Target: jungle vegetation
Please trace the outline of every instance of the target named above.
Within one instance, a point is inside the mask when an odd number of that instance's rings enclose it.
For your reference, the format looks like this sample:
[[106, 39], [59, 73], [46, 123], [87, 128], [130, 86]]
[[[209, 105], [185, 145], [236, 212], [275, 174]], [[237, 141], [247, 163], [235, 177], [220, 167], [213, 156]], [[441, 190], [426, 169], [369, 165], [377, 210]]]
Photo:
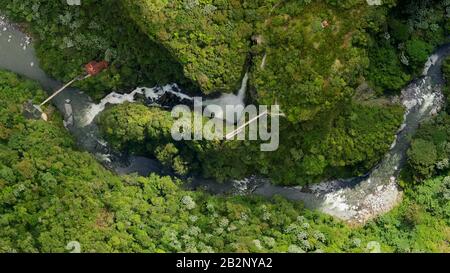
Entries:
[[[69, 80], [82, 71], [82, 65], [93, 59], [106, 59], [111, 63], [110, 70], [77, 85], [97, 100], [112, 91], [126, 92], [131, 88], [176, 82], [188, 91], [206, 94], [236, 91], [247, 68], [251, 74], [248, 102], [256, 104], [280, 104], [288, 118], [282, 120], [280, 149], [272, 153], [259, 152], [259, 142], [174, 142], [169, 135], [172, 119], [167, 111], [138, 104], [125, 104], [108, 108], [98, 119], [105, 137], [115, 149], [153, 156], [181, 177], [194, 173], [224, 181], [254, 174], [270, 177], [276, 184], [303, 185], [331, 177], [342, 177], [362, 174], [376, 164], [388, 149], [402, 120], [403, 109], [389, 100], [410, 80], [420, 74], [427, 57], [433, 49], [446, 41], [450, 27], [449, 18], [450, 2], [445, 0], [385, 1], [379, 6], [369, 6], [365, 0], [252, 0], [139, 0], [83, 0], [81, 6], [68, 6], [66, 1], [42, 0], [0, 0], [0, 10], [33, 36], [41, 67], [58, 80]], [[449, 108], [421, 126], [408, 152], [408, 165], [400, 181], [404, 191], [403, 201], [394, 210], [360, 227], [351, 227], [333, 218], [303, 208], [301, 203], [288, 201], [280, 197], [266, 199], [254, 196], [213, 196], [201, 191], [187, 191], [179, 178], [154, 176], [142, 177], [135, 175], [119, 176], [106, 169], [90, 154], [77, 148], [75, 142], [62, 125], [62, 119], [52, 107], [45, 108], [51, 121], [26, 120], [22, 114], [22, 105], [27, 100], [42, 101], [44, 93], [37, 84], [5, 71], [0, 71], [0, 252], [69, 252], [71, 242], [80, 242], [81, 252], [368, 252], [376, 250], [378, 244], [384, 252], [450, 252]], [[443, 70], [450, 79], [450, 60]]]
[[[63, 1], [34, 1], [0, 0], [4, 12], [16, 21], [22, 21], [37, 41], [37, 48], [42, 67], [49, 73], [59, 79], [70, 79], [79, 73], [82, 65], [92, 59], [108, 59], [113, 66], [99, 77], [91, 79], [79, 85], [97, 99], [113, 90], [125, 92], [132, 87], [177, 82], [189, 91], [207, 94], [218, 92], [232, 92], [236, 90], [245, 71], [250, 71], [250, 88], [247, 98], [248, 104], [279, 104], [287, 117], [281, 121], [281, 146], [275, 153], [260, 153], [258, 142], [202, 143], [176, 144], [162, 133], [154, 134], [145, 128], [151, 123], [154, 131], [163, 130], [171, 122], [167, 115], [155, 109], [146, 110], [140, 106], [122, 106], [105, 112], [100, 120], [104, 133], [118, 148], [161, 158], [164, 164], [181, 174], [192, 172], [222, 180], [244, 177], [251, 174], [269, 176], [276, 184], [301, 185], [333, 177], [343, 177], [363, 174], [378, 162], [389, 147], [402, 120], [402, 108], [392, 103], [387, 95], [396, 95], [405, 84], [419, 73], [428, 55], [435, 47], [444, 42], [449, 29], [448, 1], [383, 1], [383, 5], [369, 5], [363, 0], [276, 1], [272, 0], [245, 1], [199, 0], [83, 1], [82, 6], [69, 6]], [[153, 118], [164, 120], [160, 125], [144, 116], [150, 112]], [[134, 133], [127, 135], [128, 129]]]
[[[287, 185], [304, 184], [326, 176], [341, 175], [359, 175], [376, 163], [390, 146], [403, 114], [403, 107], [374, 106], [368, 107], [356, 103], [343, 107], [346, 113], [337, 120], [327, 121], [336, 123], [336, 128], [312, 128], [303, 134], [299, 134], [302, 130], [302, 126], [294, 126], [288, 122], [281, 120], [280, 129], [280, 144], [278, 150], [271, 152], [260, 152], [260, 144], [265, 141], [241, 140], [225, 140], [174, 141], [171, 136], [171, 130], [174, 120], [169, 112], [156, 107], [148, 107], [138, 103], [125, 103], [108, 109], [101, 113], [98, 121], [105, 137], [116, 149], [142, 155], [151, 155], [161, 160], [161, 153], [165, 154], [163, 164], [180, 175], [195, 174], [224, 181], [235, 178], [242, 178], [255, 174], [271, 177], [275, 183]], [[344, 167], [350, 164], [354, 167], [351, 171]], [[310, 150], [314, 153], [305, 153], [303, 149]]]
[[183, 67], [160, 45], [149, 40], [128, 17], [123, 15], [119, 1], [111, 0], [102, 1], [90, 0], [84, 0], [82, 6], [69, 6], [66, 1], [36, 0], [25, 1], [9, 0], [0, 0], [1, 12], [6, 14], [12, 20], [22, 23], [27, 32], [32, 35], [40, 62], [40, 66], [50, 75], [62, 81], [68, 81], [83, 72], [83, 65], [92, 60], [106, 60], [111, 63], [109, 69], [100, 75], [78, 83], [78, 87], [88, 92], [95, 99], [99, 99], [113, 90], [124, 90], [140, 85], [162, 85], [172, 82], [176, 82], [189, 88], [191, 85], [182, 74]]
[[200, 191], [186, 191], [179, 180], [155, 175], [140, 177], [135, 175], [119, 176], [104, 168], [92, 155], [77, 148], [74, 140], [64, 128], [59, 114], [50, 105], [44, 109], [49, 115], [49, 122], [25, 119], [22, 113], [23, 103], [28, 100], [41, 101], [45, 94], [37, 84], [6, 71], [0, 71], [0, 252], [71, 252], [75, 243], [79, 243], [81, 252], [378, 252], [449, 252], [449, 205], [450, 177], [445, 173], [416, 185], [409, 184], [405, 191], [403, 203], [391, 212], [361, 227], [350, 227], [344, 223], [322, 214], [304, 209], [301, 203], [288, 201], [279, 197], [269, 199], [253, 196], [213, 196]]
[[[428, 120], [421, 125], [418, 131], [414, 136], [412, 140], [412, 144], [408, 152], [409, 162], [409, 171], [408, 175], [411, 175], [413, 180], [419, 183], [423, 180], [445, 172], [450, 168], [450, 130], [449, 126], [450, 122], [450, 110], [448, 100], [448, 93], [450, 85], [446, 84], [444, 88], [444, 92], [447, 98], [447, 102], [443, 110], [436, 116]], [[443, 68], [444, 78], [448, 81], [450, 78], [450, 58], [447, 58], [444, 63]]]

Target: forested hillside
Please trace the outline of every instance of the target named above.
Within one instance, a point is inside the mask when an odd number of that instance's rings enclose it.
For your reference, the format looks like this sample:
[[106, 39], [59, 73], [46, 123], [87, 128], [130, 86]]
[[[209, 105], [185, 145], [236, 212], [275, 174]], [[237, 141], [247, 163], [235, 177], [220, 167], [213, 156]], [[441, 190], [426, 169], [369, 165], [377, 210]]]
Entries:
[[[303, 184], [332, 176], [361, 175], [377, 162], [389, 147], [402, 118], [402, 108], [392, 105], [360, 104], [352, 100], [356, 87], [364, 82], [363, 72], [369, 63], [367, 48], [371, 38], [368, 32], [379, 32], [392, 3], [379, 7], [372, 7], [363, 1], [328, 3], [324, 1], [309, 2], [287, 1], [244, 1], [240, 2], [212, 1], [203, 2], [193, 1], [125, 1], [124, 5], [134, 19], [153, 41], [163, 44], [179, 62], [183, 64], [185, 75], [197, 83], [203, 92], [223, 90], [229, 92], [236, 89], [245, 70], [250, 69], [251, 101], [264, 104], [279, 103], [288, 120], [282, 120], [280, 149], [270, 154], [258, 152], [258, 143], [234, 143], [214, 144], [208, 143], [197, 145], [188, 151], [181, 151], [181, 157], [192, 159], [190, 165], [204, 176], [224, 180], [231, 178], [240, 178], [257, 173], [270, 176], [275, 182], [285, 184]], [[102, 115], [110, 122], [103, 125], [108, 137], [117, 140], [120, 133], [110, 129], [117, 123], [133, 131], [131, 123], [115, 122], [105, 116], [114, 111], [114, 117], [126, 116], [124, 108], [133, 106], [121, 106]], [[152, 143], [151, 139], [142, 135], [138, 138], [147, 143]], [[177, 157], [180, 148], [171, 150]], [[155, 155], [152, 147], [148, 152]]]
[[128, 176], [119, 177], [100, 165], [92, 155], [78, 150], [74, 145], [74, 141], [64, 128], [59, 114], [50, 107], [45, 109], [50, 118], [49, 122], [24, 119], [21, 105], [30, 98], [40, 102], [44, 92], [34, 83], [8, 72], [0, 71], [0, 252], [69, 252], [79, 242], [81, 252], [360, 252], [381, 251], [388, 252], [449, 251], [449, 177], [436, 177], [406, 190], [404, 202], [395, 210], [363, 227], [353, 228], [328, 216], [306, 210], [300, 203], [290, 202], [278, 197], [270, 200], [251, 196], [222, 197], [184, 190], [180, 181], [154, 175], [148, 177]]
[[128, 17], [123, 15], [123, 11], [120, 5], [121, 1], [111, 0], [102, 1], [90, 0], [82, 1], [82, 6], [69, 6], [66, 1], [38, 0], [23, 1], [9, 0], [0, 0], [1, 12], [7, 14], [11, 19], [22, 23], [27, 32], [33, 35], [41, 67], [49, 74], [60, 80], [67, 81], [73, 78], [82, 71], [82, 66], [93, 59], [105, 59], [111, 64], [109, 69], [97, 77], [79, 83], [79, 87], [89, 92], [94, 99], [99, 99], [113, 90], [122, 90], [140, 85], [152, 85], [176, 82], [182, 85], [188, 82], [183, 76], [181, 65], [161, 46], [148, 39]]
[[[260, 152], [261, 141], [219, 141], [200, 140], [196, 141], [174, 141], [171, 137], [170, 130], [174, 122], [169, 112], [159, 109], [149, 108], [141, 104], [123, 104], [106, 109], [100, 116], [98, 121], [106, 138], [118, 149], [144, 155], [151, 155], [161, 160], [165, 166], [181, 175], [192, 173], [225, 181], [232, 178], [242, 178], [255, 174], [259, 174], [273, 178], [275, 183], [287, 185], [304, 184], [328, 176], [344, 176], [361, 174], [375, 164], [389, 147], [402, 120], [403, 108], [399, 106], [395, 107], [375, 106], [366, 107], [358, 104], [345, 105], [344, 115], [332, 121], [337, 125], [333, 128], [325, 128], [319, 125], [306, 132], [302, 131], [302, 127], [283, 121], [280, 126], [280, 147], [274, 152]], [[351, 165], [353, 169], [344, 167]]]
[[[447, 102], [445, 106], [445, 111], [443, 111], [438, 115], [422, 124], [412, 141], [412, 145], [408, 151], [409, 163], [408, 175], [410, 175], [409, 179], [419, 183], [423, 180], [434, 176], [438, 174], [446, 173], [450, 167], [450, 132], [449, 128], [450, 116], [449, 117], [450, 110], [448, 97], [450, 89], [448, 82], [444, 89], [444, 92], [447, 97]], [[445, 80], [450, 81], [450, 58], [447, 58], [444, 63], [443, 69]]]
[[[402, 109], [384, 95], [395, 95], [411, 79], [420, 73], [426, 58], [435, 47], [444, 42], [449, 29], [448, 1], [382, 1], [382, 5], [370, 5], [365, 0], [275, 1], [268, 0], [250, 1], [197, 0], [175, 1], [146, 0], [136, 1], [83, 1], [82, 6], [69, 6], [63, 1], [30, 1], [0, 0], [1, 5], [8, 16], [23, 23], [37, 41], [37, 48], [42, 68], [59, 79], [71, 79], [80, 72], [82, 64], [92, 59], [106, 59], [112, 63], [109, 71], [78, 85], [97, 99], [114, 90], [126, 92], [130, 87], [178, 82], [187, 90], [206, 93], [218, 91], [231, 92], [237, 90], [244, 72], [248, 69], [250, 73], [250, 88], [246, 101], [256, 104], [279, 104], [287, 117], [281, 120], [280, 148], [274, 153], [261, 153], [258, 142], [192, 143], [186, 147], [176, 143], [166, 146], [172, 139], [156, 139], [147, 131], [139, 129], [133, 135], [125, 136], [121, 133], [136, 130], [133, 120], [146, 120], [143, 116], [148, 110], [123, 111], [124, 107], [133, 108], [138, 106], [121, 106], [117, 109], [106, 112], [101, 120], [105, 135], [116, 143], [116, 147], [139, 153], [163, 158], [164, 163], [180, 173], [196, 173], [221, 180], [244, 177], [253, 174], [268, 176], [276, 183], [290, 185], [302, 185], [333, 177], [343, 177], [363, 174], [378, 162], [390, 146], [402, 120]], [[164, 123], [161, 128], [153, 126], [153, 130], [164, 130]], [[143, 129], [148, 125], [139, 124]]]
[[352, 41], [356, 39], [364, 40], [368, 37], [363, 31], [379, 27], [386, 12], [385, 7], [371, 7], [364, 1], [271, 1], [267, 0], [255, 1], [145, 1], [125, 1], [124, 7], [130, 10], [131, 16], [152, 39], [164, 45], [184, 67], [185, 75], [196, 82], [204, 92], [223, 90], [229, 92], [234, 90], [247, 67], [252, 71], [252, 84], [256, 90], [255, 99], [260, 103], [270, 105], [278, 101], [288, 115], [288, 119], [295, 122], [313, 119], [318, 112], [333, 108], [342, 98], [350, 96], [360, 80], [359, 76], [368, 63], [367, 55], [362, 47]]

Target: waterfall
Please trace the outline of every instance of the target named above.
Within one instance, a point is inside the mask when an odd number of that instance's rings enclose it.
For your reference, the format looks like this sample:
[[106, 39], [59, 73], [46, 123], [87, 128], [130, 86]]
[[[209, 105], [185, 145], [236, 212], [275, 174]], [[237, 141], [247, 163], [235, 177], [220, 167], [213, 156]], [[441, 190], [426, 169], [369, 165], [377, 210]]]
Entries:
[[[253, 193], [259, 195], [270, 197], [278, 194], [292, 200], [302, 200], [307, 207], [315, 209], [355, 223], [365, 221], [391, 209], [398, 201], [401, 195], [396, 183], [395, 178], [405, 159], [405, 153], [409, 145], [408, 135], [413, 134], [421, 120], [437, 112], [443, 101], [442, 90], [442, 76], [440, 70], [444, 57], [450, 55], [450, 44], [446, 44], [428, 59], [423, 71], [426, 76], [414, 81], [402, 91], [401, 100], [406, 109], [405, 120], [398, 132], [396, 140], [382, 162], [374, 168], [367, 175], [350, 179], [340, 179], [303, 187], [282, 187], [271, 184], [269, 180], [258, 177], [253, 177], [232, 183], [221, 183], [196, 178], [192, 180], [192, 188], [202, 187], [212, 192], [225, 193], [236, 188], [235, 192], [247, 194]], [[129, 94], [112, 93], [107, 96], [98, 104], [93, 104], [88, 96], [73, 88], [70, 92], [64, 92], [52, 102], [64, 114], [70, 113], [64, 106], [69, 98], [75, 120], [74, 126], [70, 126], [70, 130], [77, 140], [79, 145], [88, 151], [100, 157], [103, 162], [112, 161], [115, 170], [122, 174], [137, 172], [143, 175], [153, 172], [160, 172], [160, 166], [147, 157], [130, 157], [130, 163], [125, 167], [119, 165], [122, 159], [115, 157], [108, 157], [108, 146], [99, 136], [99, 132], [94, 123], [83, 128], [76, 123], [78, 116], [85, 119], [85, 124], [90, 124], [99, 113], [104, 110], [107, 104], [115, 104], [135, 101], [135, 96], [139, 94], [155, 102], [163, 95], [168, 92], [175, 94], [182, 99], [193, 100], [188, 96], [177, 91], [176, 85], [167, 85], [162, 87], [148, 88], [137, 88]], [[40, 68], [32, 46], [23, 49], [20, 43], [29, 44], [29, 38], [5, 22], [5, 18], [0, 15], [0, 67], [20, 74], [39, 81], [47, 89], [52, 90], [60, 85], [44, 74]], [[237, 95], [231, 94], [224, 94], [218, 98], [206, 102], [224, 105], [244, 105], [244, 101], [248, 78], [246, 73]], [[31, 67], [30, 63], [36, 64]]]
[[147, 99], [148, 99], [155, 102], [165, 94], [168, 93], [172, 94], [176, 96], [181, 100], [188, 100], [192, 101], [194, 99], [193, 98], [177, 90], [181, 90], [180, 89], [177, 85], [178, 84], [170, 84], [160, 87], [146, 88], [148, 87], [139, 87]]
[[[154, 103], [166, 93], [170, 93], [176, 96], [181, 100], [193, 100], [193, 98], [179, 91], [181, 89], [175, 84], [169, 84], [164, 86], [151, 88], [145, 87], [139, 87], [133, 90], [132, 92], [124, 94], [113, 92], [104, 97], [98, 104], [91, 103], [85, 111], [81, 124], [83, 127], [92, 123], [96, 116], [104, 110], [108, 104], [121, 104], [127, 102], [135, 102], [135, 96], [139, 94], [144, 96], [149, 100]], [[215, 112], [215, 118], [225, 120], [230, 123], [236, 123], [236, 117], [239, 121], [244, 107], [244, 100], [248, 82], [248, 73], [246, 73], [243, 78], [240, 88], [237, 95], [231, 94], [222, 94], [218, 99], [205, 100], [204, 103], [206, 107], [205, 113]], [[213, 111], [212, 107], [208, 108], [208, 105], [216, 105], [220, 107], [221, 111]], [[235, 106], [235, 111], [227, 113], [226, 108], [228, 106]]]
[[135, 89], [129, 93], [121, 94], [114, 92], [110, 93], [105, 97], [97, 104], [90, 104], [87, 108], [84, 114], [84, 118], [82, 120], [82, 127], [86, 126], [92, 123], [96, 116], [104, 110], [108, 104], [122, 104], [126, 102], [135, 102], [135, 96], [139, 94], [140, 95], [144, 95], [149, 101], [155, 102], [166, 93], [171, 93], [177, 96], [181, 100], [185, 99], [188, 100], [193, 100], [193, 98], [176, 90], [180, 90], [176, 84], [170, 84], [162, 87], [146, 88], [148, 87], [139, 87]]
[[244, 101], [248, 83], [248, 71], [242, 79], [241, 86], [239, 90], [237, 95], [227, 93], [223, 94], [218, 98], [204, 101], [204, 105], [206, 105], [205, 114], [210, 115], [213, 113], [216, 119], [224, 120], [230, 124], [234, 124], [239, 121], [242, 116], [243, 111], [245, 106]]
[[121, 94], [114, 92], [110, 93], [105, 97], [97, 104], [92, 104], [88, 106], [84, 115], [84, 118], [81, 125], [86, 126], [92, 123], [96, 116], [104, 110], [107, 104], [121, 104], [125, 102], [135, 102], [135, 94], [142, 94], [142, 91], [139, 89], [137, 89], [128, 94]]
[[248, 81], [249, 75], [248, 77], [248, 72], [246, 72], [242, 80], [241, 85], [241, 86], [238, 93], [238, 97], [242, 102], [243, 104], [243, 100], [245, 99], [245, 94], [247, 89]]

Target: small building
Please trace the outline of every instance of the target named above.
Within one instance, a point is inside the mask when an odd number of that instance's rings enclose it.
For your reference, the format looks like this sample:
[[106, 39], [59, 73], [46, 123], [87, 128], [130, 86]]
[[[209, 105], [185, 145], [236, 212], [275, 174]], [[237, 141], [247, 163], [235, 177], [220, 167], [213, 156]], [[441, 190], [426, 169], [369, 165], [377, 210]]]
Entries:
[[85, 65], [85, 70], [89, 75], [94, 76], [98, 74], [102, 71], [108, 67], [108, 63], [105, 61], [95, 62], [97, 61], [92, 61]]

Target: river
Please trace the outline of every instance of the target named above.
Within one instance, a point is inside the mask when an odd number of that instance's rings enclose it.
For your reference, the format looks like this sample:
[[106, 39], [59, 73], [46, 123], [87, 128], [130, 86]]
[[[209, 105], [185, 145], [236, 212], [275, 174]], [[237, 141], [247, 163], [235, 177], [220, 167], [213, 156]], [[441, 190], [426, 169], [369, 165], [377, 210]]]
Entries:
[[[441, 67], [444, 57], [450, 54], [450, 43], [434, 51], [425, 67], [423, 76], [413, 81], [401, 91], [400, 101], [405, 107], [404, 121], [390, 150], [379, 164], [364, 176], [348, 179], [339, 179], [302, 187], [282, 187], [271, 184], [269, 180], [254, 176], [243, 180], [224, 183], [192, 177], [186, 184], [191, 189], [201, 188], [215, 194], [254, 194], [270, 197], [278, 194], [290, 200], [301, 201], [309, 208], [316, 209], [346, 221], [357, 224], [362, 223], [391, 209], [401, 200], [402, 193], [397, 184], [396, 179], [406, 159], [406, 151], [409, 146], [408, 136], [413, 134], [422, 120], [439, 111], [443, 102], [442, 87], [444, 82], [441, 72]], [[109, 103], [133, 102], [136, 94], [141, 94], [154, 99], [169, 91], [182, 99], [189, 99], [174, 84], [161, 87], [149, 88], [139, 88], [128, 94], [111, 93], [97, 105], [87, 94], [74, 88], [66, 89], [52, 101], [64, 117], [66, 127], [76, 139], [79, 147], [92, 153], [107, 167], [120, 174], [138, 173], [145, 176], [151, 173], [165, 174], [157, 161], [146, 157], [121, 155], [112, 151], [106, 141], [101, 138], [99, 129], [93, 119]], [[8, 70], [37, 81], [50, 93], [63, 84], [48, 77], [40, 67], [30, 38], [16, 27], [7, 22], [6, 18], [0, 16], [0, 68]], [[243, 86], [247, 83], [243, 79]]]

